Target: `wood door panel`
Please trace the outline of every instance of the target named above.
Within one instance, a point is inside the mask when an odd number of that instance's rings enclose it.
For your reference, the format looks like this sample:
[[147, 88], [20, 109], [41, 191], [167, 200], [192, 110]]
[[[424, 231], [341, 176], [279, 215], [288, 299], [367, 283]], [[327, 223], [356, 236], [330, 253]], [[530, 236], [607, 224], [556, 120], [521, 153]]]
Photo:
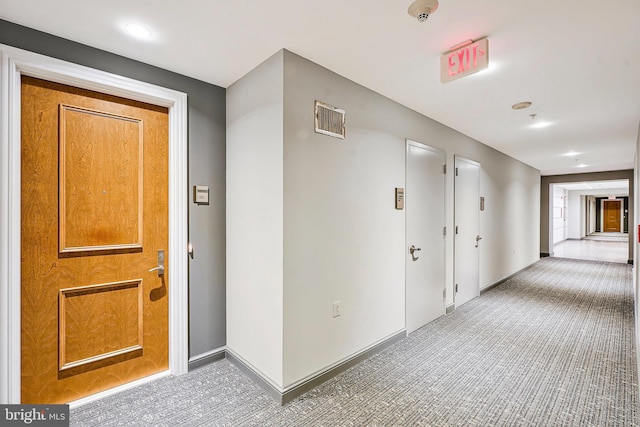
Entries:
[[[168, 109], [26, 77], [22, 78], [22, 255], [21, 374], [23, 403], [65, 403], [168, 369], [168, 317], [167, 284], [164, 278], [148, 270], [157, 265], [157, 249], [168, 250]], [[83, 169], [76, 167], [83, 149], [77, 147], [76, 158], [67, 158], [65, 171], [72, 172], [66, 183], [83, 181], [81, 188], [100, 188], [104, 183], [125, 189], [117, 191], [107, 216], [119, 217], [115, 229], [126, 229], [127, 239], [136, 232], [140, 247], [134, 250], [85, 250], [72, 253], [60, 253], [59, 221], [62, 191], [58, 166], [60, 142], [59, 122], [61, 105], [71, 105], [85, 110], [103, 112], [109, 115], [135, 119], [142, 129], [142, 149], [127, 147], [123, 150], [101, 151], [97, 156], [110, 157]], [[73, 244], [82, 247], [112, 244], [100, 230], [100, 221], [93, 219], [102, 212], [93, 205], [89, 210], [67, 210], [65, 219]], [[139, 281], [143, 312], [123, 313], [138, 303], [138, 297], [132, 299], [131, 288], [122, 289], [118, 297], [105, 292], [89, 295], [81, 294], [88, 285], [135, 282]], [[64, 363], [60, 364], [59, 321], [65, 328]], [[93, 199], [65, 199], [78, 206], [88, 203], [100, 204]], [[135, 345], [133, 335], [142, 348], [125, 354], [112, 354]], [[65, 299], [64, 318], [60, 319], [60, 292], [66, 293]], [[94, 357], [89, 363], [78, 366], [72, 362]], [[168, 271], [172, 254], [165, 252], [165, 263]], [[77, 140], [80, 134], [93, 135], [87, 141], [98, 138], [90, 132], [78, 131]], [[123, 138], [117, 137], [115, 144], [123, 148]], [[102, 360], [95, 358], [110, 352], [111, 357]], [[144, 220], [140, 228], [134, 211]], [[134, 152], [144, 161], [144, 167], [140, 166]], [[145, 184], [138, 189], [128, 181]], [[94, 180], [91, 171], [103, 177]], [[141, 328], [141, 336], [130, 332]], [[79, 344], [84, 341], [88, 346], [83, 349]], [[120, 208], [127, 212], [117, 216]], [[127, 141], [134, 131], [129, 130]]]
[[[67, 105], [60, 105], [59, 167], [60, 173], [59, 185], [60, 203], [60, 252], [73, 252], [142, 246], [143, 192], [143, 125], [140, 119], [113, 115], [102, 111], [90, 110]], [[114, 151], [120, 155], [113, 156]]]
[[143, 348], [143, 296], [141, 279], [121, 282], [86, 286], [59, 290], [59, 370], [68, 369], [102, 360], [138, 350]]
[[604, 232], [620, 232], [621, 230], [620, 226], [621, 220], [621, 202], [608, 200], [603, 202], [604, 218]]

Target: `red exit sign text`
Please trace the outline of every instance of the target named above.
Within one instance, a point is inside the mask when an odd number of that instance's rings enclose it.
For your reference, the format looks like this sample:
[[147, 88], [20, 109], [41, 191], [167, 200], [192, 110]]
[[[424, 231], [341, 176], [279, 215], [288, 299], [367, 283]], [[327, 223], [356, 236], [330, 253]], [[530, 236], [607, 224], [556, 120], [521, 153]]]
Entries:
[[446, 83], [477, 72], [488, 67], [488, 39], [485, 38], [462, 46], [444, 54], [441, 57], [441, 82]]

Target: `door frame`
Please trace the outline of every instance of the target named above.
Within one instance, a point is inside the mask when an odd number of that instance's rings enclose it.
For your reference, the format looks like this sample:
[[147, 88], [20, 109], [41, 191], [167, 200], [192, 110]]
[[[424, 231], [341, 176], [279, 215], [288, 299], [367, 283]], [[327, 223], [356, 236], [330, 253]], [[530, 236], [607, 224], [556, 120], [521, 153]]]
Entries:
[[[0, 376], [3, 380], [0, 384], [0, 404], [20, 404], [21, 386], [21, 326], [21, 175], [21, 76], [25, 75], [144, 102], [169, 108], [169, 222], [168, 226], [169, 240], [168, 249], [171, 256], [171, 267], [168, 272], [169, 290], [169, 370], [162, 374], [179, 375], [188, 372], [188, 263], [186, 252], [188, 239], [187, 228], [187, 124], [187, 94], [180, 92], [0, 44], [0, 235], [4, 237], [0, 241]], [[141, 379], [130, 384], [140, 384]]]

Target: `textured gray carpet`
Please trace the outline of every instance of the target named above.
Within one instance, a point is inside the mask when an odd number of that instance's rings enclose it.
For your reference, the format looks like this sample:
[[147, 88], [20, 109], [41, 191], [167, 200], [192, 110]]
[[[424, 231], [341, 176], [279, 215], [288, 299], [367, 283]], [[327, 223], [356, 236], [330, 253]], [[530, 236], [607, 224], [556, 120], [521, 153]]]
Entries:
[[224, 359], [180, 377], [171, 377], [71, 410], [71, 426], [151, 425], [156, 426], [543, 426], [639, 426], [638, 386], [634, 345], [633, 306], [631, 268], [622, 264], [553, 258], [546, 258], [498, 287], [417, 331], [409, 337], [282, 407], [278, 406], [239, 370]]

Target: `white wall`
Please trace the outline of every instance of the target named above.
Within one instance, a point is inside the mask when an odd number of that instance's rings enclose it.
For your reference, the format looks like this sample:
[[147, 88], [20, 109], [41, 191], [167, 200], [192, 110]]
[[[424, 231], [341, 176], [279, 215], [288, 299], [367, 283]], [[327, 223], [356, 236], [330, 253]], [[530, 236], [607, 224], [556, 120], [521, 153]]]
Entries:
[[283, 311], [283, 139], [283, 72], [282, 53], [278, 53], [227, 89], [227, 268], [227, 348], [276, 387], [282, 384]]
[[555, 244], [566, 239], [568, 234], [567, 219], [567, 190], [564, 189], [557, 186], [553, 186], [553, 243]]
[[588, 195], [590, 196], [586, 196], [588, 201], [589, 207], [589, 219], [587, 231], [588, 234], [594, 233], [596, 229], [596, 200], [595, 196], [594, 196]]
[[584, 229], [585, 222], [584, 219], [585, 212], [584, 205], [584, 197], [574, 191], [567, 191], [567, 239], [579, 239], [585, 236]]
[[[484, 288], [535, 262], [539, 256], [540, 174], [536, 170], [286, 50], [274, 56], [228, 89], [228, 211], [227, 245], [228, 292], [228, 346], [282, 392], [405, 329], [404, 273], [406, 252], [404, 211], [394, 209], [394, 188], [405, 187], [405, 138], [445, 150], [450, 172], [456, 154], [482, 163], [481, 194], [486, 200], [486, 210], [481, 213], [480, 286]], [[313, 108], [315, 99], [346, 110], [347, 138], [342, 141], [313, 132]], [[447, 303], [453, 303], [453, 173], [446, 176], [446, 279]], [[341, 300], [342, 316], [332, 318], [332, 302]]]
[[[540, 253], [540, 176], [538, 171], [484, 145], [468, 141], [450, 147], [448, 142], [443, 142], [441, 147], [449, 153], [454, 150], [460, 155], [480, 162], [482, 166], [480, 181], [480, 195], [485, 197], [485, 211], [480, 212], [480, 233], [483, 238], [479, 243], [480, 255], [480, 289], [486, 288], [538, 260]], [[447, 192], [453, 198], [453, 174], [449, 174]], [[450, 274], [448, 283], [447, 294], [453, 294], [453, 280]], [[449, 257], [453, 260], [453, 236], [451, 236]], [[447, 208], [452, 212], [453, 200], [449, 200]]]
[[[486, 210], [481, 213], [480, 287], [486, 287], [535, 262], [539, 256], [539, 226], [540, 176], [538, 171], [307, 60], [285, 51], [285, 292], [284, 379], [287, 387], [381, 340], [405, 326], [404, 274], [406, 250], [404, 239], [404, 211], [394, 210], [394, 187], [405, 187], [405, 137], [446, 151], [449, 170], [453, 170], [454, 155], [459, 155], [482, 163], [481, 194], [486, 200]], [[313, 133], [312, 110], [315, 99], [346, 110], [347, 135], [344, 141]], [[447, 254], [447, 304], [453, 303], [453, 172], [446, 176]], [[331, 318], [331, 302], [342, 300], [342, 316], [336, 319]]]
[[[284, 369], [285, 387], [291, 386], [315, 372], [356, 353], [405, 327], [404, 247], [405, 225], [404, 211], [395, 209], [394, 187], [405, 187], [405, 150], [404, 135], [388, 133], [380, 122], [386, 113], [395, 114], [388, 100], [294, 54], [285, 51], [285, 326]], [[312, 114], [315, 99], [346, 110], [347, 127], [345, 140], [314, 133]], [[337, 318], [332, 318], [332, 301], [341, 300], [342, 314]]]

